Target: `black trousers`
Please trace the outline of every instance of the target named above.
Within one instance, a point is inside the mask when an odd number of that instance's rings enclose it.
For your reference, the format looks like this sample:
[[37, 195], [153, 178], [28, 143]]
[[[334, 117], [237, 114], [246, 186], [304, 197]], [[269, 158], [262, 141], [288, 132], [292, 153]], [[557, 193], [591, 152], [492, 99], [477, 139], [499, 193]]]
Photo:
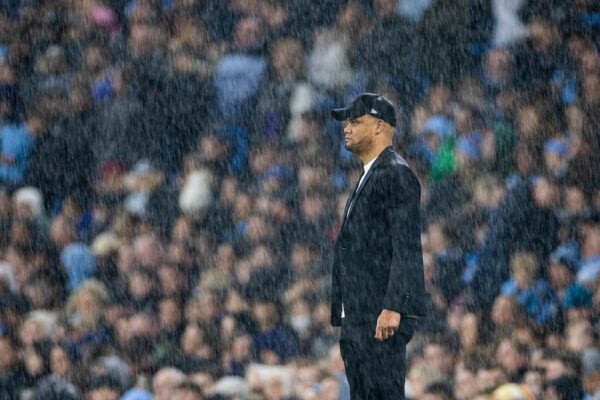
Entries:
[[388, 399], [401, 400], [405, 399], [404, 389], [406, 370], [406, 345], [413, 336], [415, 320], [403, 319], [400, 325], [400, 329], [390, 338], [380, 342], [374, 338], [376, 322], [357, 325], [350, 325], [342, 323], [340, 339], [341, 354], [344, 362], [349, 383], [352, 400], [384, 400]]

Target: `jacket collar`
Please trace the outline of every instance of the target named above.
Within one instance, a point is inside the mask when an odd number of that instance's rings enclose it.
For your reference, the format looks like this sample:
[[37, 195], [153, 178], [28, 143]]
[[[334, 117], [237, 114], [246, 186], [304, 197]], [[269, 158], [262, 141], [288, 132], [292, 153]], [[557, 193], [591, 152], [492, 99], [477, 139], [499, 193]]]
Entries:
[[[371, 166], [357, 192], [354, 197], [354, 204], [355, 206], [362, 191], [367, 184], [374, 171], [384, 163], [394, 156], [393, 146], [388, 146], [381, 152]], [[350, 215], [346, 216], [347, 208], [346, 208], [342, 225], [340, 231], [343, 230]]]
[[356, 195], [356, 200], [360, 195], [360, 194], [375, 170], [385, 162], [389, 160], [393, 154], [393, 150], [392, 146], [388, 146], [380, 153], [371, 166], [366, 175]]

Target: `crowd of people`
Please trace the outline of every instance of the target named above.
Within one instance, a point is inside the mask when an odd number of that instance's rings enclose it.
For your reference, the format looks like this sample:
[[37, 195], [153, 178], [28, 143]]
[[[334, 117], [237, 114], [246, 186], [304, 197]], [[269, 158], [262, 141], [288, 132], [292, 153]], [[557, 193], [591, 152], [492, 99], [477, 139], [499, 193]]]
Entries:
[[399, 117], [393, 144], [420, 178], [423, 256], [428, 310], [407, 350], [406, 398], [422, 400], [600, 399], [600, 173], [600, 5], [594, 0], [352, 0], [4, 0], [0, 8], [0, 399], [168, 400], [243, 399], [286, 400], [349, 400], [349, 390], [338, 345], [339, 331], [330, 325], [331, 248], [341, 223], [345, 201], [361, 173], [360, 163], [343, 146], [342, 126], [328, 114], [361, 92], [380, 92], [397, 104]]

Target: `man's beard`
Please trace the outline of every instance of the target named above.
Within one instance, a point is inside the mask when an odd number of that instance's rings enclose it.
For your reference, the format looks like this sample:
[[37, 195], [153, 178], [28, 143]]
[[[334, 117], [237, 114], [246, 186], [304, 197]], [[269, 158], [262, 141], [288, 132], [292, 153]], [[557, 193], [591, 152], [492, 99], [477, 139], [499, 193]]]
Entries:
[[372, 142], [364, 141], [363, 142], [355, 143], [351, 144], [345, 143], [344, 147], [349, 151], [355, 154], [359, 155], [368, 152], [372, 147]]

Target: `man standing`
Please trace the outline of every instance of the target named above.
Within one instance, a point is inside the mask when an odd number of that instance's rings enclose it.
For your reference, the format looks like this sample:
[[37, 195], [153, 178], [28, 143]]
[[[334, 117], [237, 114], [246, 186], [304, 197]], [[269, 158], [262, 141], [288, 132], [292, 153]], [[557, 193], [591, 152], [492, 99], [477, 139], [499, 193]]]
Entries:
[[331, 322], [333, 326], [341, 326], [340, 347], [350, 385], [352, 399], [404, 399], [405, 361], [405, 346], [412, 337], [417, 319], [424, 314], [424, 283], [422, 253], [420, 237], [420, 183], [404, 159], [392, 149], [392, 140], [396, 119], [394, 105], [387, 99], [379, 94], [365, 93], [355, 98], [349, 107], [332, 110], [333, 118], [345, 122], [345, 147], [360, 158], [364, 166], [364, 172], [347, 202], [344, 212], [344, 219], [334, 249], [332, 285]]

